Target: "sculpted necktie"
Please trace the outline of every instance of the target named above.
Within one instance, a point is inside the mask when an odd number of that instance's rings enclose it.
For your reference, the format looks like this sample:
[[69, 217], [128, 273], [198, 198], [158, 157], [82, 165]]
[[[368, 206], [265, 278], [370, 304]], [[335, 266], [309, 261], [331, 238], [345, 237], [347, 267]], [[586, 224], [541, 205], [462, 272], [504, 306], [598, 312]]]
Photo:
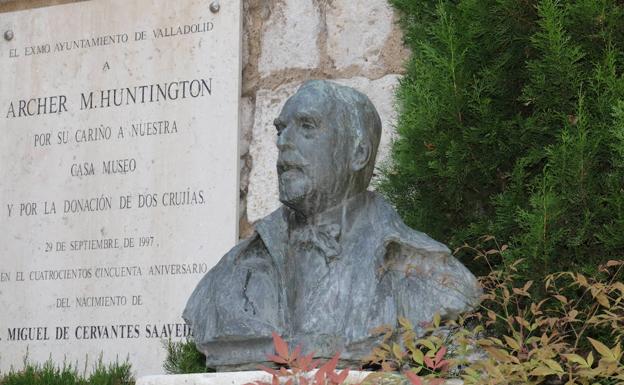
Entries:
[[341, 226], [338, 224], [324, 224], [326, 225], [312, 226], [307, 226], [302, 230], [295, 233], [295, 241], [307, 246], [317, 248], [324, 255], [326, 264], [328, 264], [339, 256], [342, 251], [339, 241], [341, 232]]

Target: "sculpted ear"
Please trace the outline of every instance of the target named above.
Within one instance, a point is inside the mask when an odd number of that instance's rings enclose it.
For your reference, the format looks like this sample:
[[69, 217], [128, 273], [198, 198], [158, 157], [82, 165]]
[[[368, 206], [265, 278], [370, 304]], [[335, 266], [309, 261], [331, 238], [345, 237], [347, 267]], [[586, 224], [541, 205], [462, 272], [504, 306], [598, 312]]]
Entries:
[[363, 139], [358, 141], [358, 143], [355, 148], [351, 164], [351, 169], [354, 171], [359, 171], [363, 169], [368, 163], [370, 159], [372, 150], [372, 146], [369, 140]]

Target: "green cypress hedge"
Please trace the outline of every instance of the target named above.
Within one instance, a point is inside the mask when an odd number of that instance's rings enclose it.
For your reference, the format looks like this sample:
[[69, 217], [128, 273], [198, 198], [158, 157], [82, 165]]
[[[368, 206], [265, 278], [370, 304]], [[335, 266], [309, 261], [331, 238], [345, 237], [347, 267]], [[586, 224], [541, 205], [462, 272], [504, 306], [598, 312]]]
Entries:
[[624, 2], [612, 0], [557, 1], [553, 0], [390, 0], [401, 13], [406, 44], [413, 50], [397, 94], [399, 115], [397, 126], [399, 137], [393, 147], [393, 162], [383, 170], [379, 189], [389, 197], [407, 223], [455, 247], [474, 242], [480, 236], [489, 234], [510, 245], [506, 259], [524, 258], [524, 274], [532, 277], [554, 271], [570, 269], [592, 273], [600, 262], [624, 255], [624, 30]]

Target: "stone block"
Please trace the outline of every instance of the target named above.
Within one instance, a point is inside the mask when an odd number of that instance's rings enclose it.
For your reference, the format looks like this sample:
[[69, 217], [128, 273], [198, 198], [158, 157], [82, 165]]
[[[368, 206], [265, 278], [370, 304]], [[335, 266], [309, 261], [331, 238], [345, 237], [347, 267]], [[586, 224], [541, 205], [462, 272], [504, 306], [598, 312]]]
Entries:
[[276, 3], [269, 18], [264, 24], [259, 65], [260, 76], [266, 76], [275, 71], [297, 68], [302, 69], [316, 68], [319, 64], [320, 56], [317, 41], [317, 37], [321, 30], [320, 13], [313, 0], [285, 0]]
[[[271, 376], [264, 372], [258, 371], [249, 371], [245, 372], [232, 372], [216, 373], [173, 375], [146, 376], [138, 379], [136, 385], [241, 385], [249, 383], [254, 383], [259, 380], [269, 382], [271, 381]], [[351, 371], [348, 376], [344, 385], [355, 384], [372, 384], [370, 383], [405, 385], [409, 383], [403, 376], [398, 376], [360, 371]], [[464, 383], [460, 380], [453, 379], [445, 382], [445, 385], [461, 385]]]
[[392, 31], [393, 11], [386, 0], [371, 0], [369, 1], [337, 1], [331, 2], [327, 9], [326, 19], [327, 27], [327, 42], [328, 54], [338, 69], [344, 69], [354, 65], [366, 71], [385, 68], [382, 58], [382, 51], [387, 40]]
[[259, 90], [256, 94], [256, 104], [252, 143], [250, 147], [250, 153], [252, 160], [252, 167], [249, 179], [249, 185], [247, 201], [247, 215], [250, 222], [256, 221], [279, 207], [277, 174], [276, 169], [277, 153], [276, 142], [276, 130], [273, 123], [286, 99], [295, 92], [300, 83], [298, 82], [284, 85], [275, 90]]
[[[256, 107], [252, 142], [250, 148], [250, 152], [252, 159], [252, 168], [249, 181], [249, 190], [247, 200], [247, 213], [249, 221], [253, 222], [267, 215], [279, 207], [276, 164], [277, 158], [277, 149], [275, 145], [276, 133], [273, 122], [279, 113], [286, 99], [294, 93], [301, 83], [297, 82], [287, 84], [274, 90], [259, 90], [256, 95]], [[377, 158], [377, 166], [388, 159], [390, 145], [395, 132], [394, 128], [396, 117], [394, 109], [394, 91], [400, 77], [399, 75], [388, 75], [376, 80], [372, 80], [362, 77], [334, 80], [340, 84], [353, 87], [366, 94], [371, 100], [379, 112], [382, 122], [382, 136]]]
[[193, 374], [175, 375], [157, 375], [140, 377], [137, 381], [136, 385], [241, 385], [257, 381], [270, 381], [271, 377], [267, 373], [259, 371], [249, 371], [247, 372], [236, 372], [214, 373]]
[[240, 121], [239, 144], [239, 154], [241, 157], [248, 153], [252, 136], [252, 133], [254, 121], [254, 105], [253, 100], [249, 97], [241, 97], [240, 114]]
[[[0, 123], [0, 174], [2, 207], [14, 206], [0, 221], [0, 323], [4, 329], [0, 338], [0, 372], [5, 373], [12, 367], [21, 367], [26, 354], [32, 362], [68, 362], [91, 371], [94, 356], [108, 363], [127, 356], [137, 374], [160, 373], [166, 352], [160, 340], [183, 339], [191, 333], [181, 317], [186, 299], [201, 278], [238, 241], [239, 175], [238, 136], [240, 93], [240, 1], [221, 1], [219, 14], [213, 14], [204, 0], [111, 0], [91, 1], [0, 14], [0, 34], [12, 29], [15, 38], [1, 43], [6, 55], [0, 55], [0, 103], [6, 111]], [[33, 99], [27, 117], [18, 115], [20, 101]], [[145, 31], [145, 39], [135, 42], [135, 31]], [[18, 116], [7, 118], [9, 106], [14, 105]]]
[[382, 123], [382, 133], [376, 161], [377, 168], [389, 160], [391, 145], [396, 133], [395, 126], [397, 116], [395, 106], [395, 90], [399, 83], [400, 75], [388, 75], [376, 80], [372, 80], [362, 77], [358, 77], [347, 79], [338, 79], [336, 82], [343, 85], [352, 87], [362, 92], [367, 95], [375, 106], [380, 116]]
[[239, 180], [239, 188], [240, 192], [239, 199], [239, 218], [241, 222], [239, 224], [239, 237], [243, 237], [248, 234], [246, 219], [246, 198], [249, 181], [250, 168], [249, 165], [249, 149], [251, 141], [254, 118], [254, 103], [250, 97], [241, 97], [240, 114], [239, 150], [239, 165], [240, 169]]

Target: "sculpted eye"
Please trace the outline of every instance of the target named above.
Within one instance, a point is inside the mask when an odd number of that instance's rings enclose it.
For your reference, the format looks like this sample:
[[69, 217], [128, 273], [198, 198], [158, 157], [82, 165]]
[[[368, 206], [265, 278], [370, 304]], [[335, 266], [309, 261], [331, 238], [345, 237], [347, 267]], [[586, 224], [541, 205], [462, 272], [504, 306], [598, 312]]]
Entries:
[[303, 120], [301, 123], [301, 127], [305, 130], [314, 130], [316, 127], [315, 123], [313, 121], [307, 120]]

